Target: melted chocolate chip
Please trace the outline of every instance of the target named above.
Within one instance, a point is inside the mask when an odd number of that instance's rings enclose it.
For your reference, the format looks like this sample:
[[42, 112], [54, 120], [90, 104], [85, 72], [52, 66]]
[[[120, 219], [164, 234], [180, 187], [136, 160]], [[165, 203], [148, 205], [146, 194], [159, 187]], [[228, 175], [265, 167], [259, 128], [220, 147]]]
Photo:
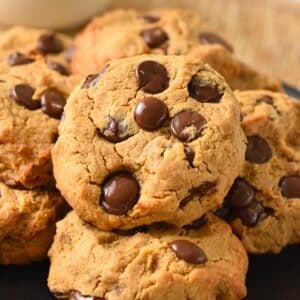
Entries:
[[184, 142], [190, 142], [195, 139], [199, 137], [203, 131], [206, 121], [204, 117], [198, 113], [197, 112], [189, 111], [186, 110], [179, 113], [172, 118], [171, 125], [171, 131], [174, 136], [180, 140]]
[[187, 161], [188, 161], [190, 166], [193, 167], [194, 167], [193, 165], [193, 161], [195, 156], [195, 152], [190, 148], [189, 147], [185, 147], [184, 150], [184, 152], [186, 156]]
[[196, 74], [191, 80], [188, 86], [189, 95], [193, 98], [202, 103], [219, 103], [221, 100], [223, 95], [224, 94], [219, 91], [218, 86], [217, 84], [197, 78]]
[[129, 173], [121, 172], [123, 173], [117, 173], [110, 176], [105, 180], [102, 189], [102, 194], [101, 205], [105, 211], [111, 214], [119, 215], [123, 215], [127, 213], [138, 201], [140, 188], [138, 183], [134, 177]]
[[237, 178], [232, 186], [225, 199], [225, 202], [230, 204], [231, 206], [236, 207], [244, 207], [250, 204], [254, 198], [255, 196], [255, 192], [254, 188], [243, 179], [241, 178]]
[[279, 185], [282, 195], [287, 198], [300, 198], [300, 175], [289, 175], [291, 176], [286, 176], [281, 179]]
[[52, 54], [60, 53], [63, 49], [63, 45], [61, 41], [54, 35], [56, 34], [44, 34], [40, 36], [37, 42], [36, 49], [45, 55], [45, 54], [54, 53]]
[[246, 160], [252, 163], [261, 164], [266, 162], [271, 159], [272, 155], [272, 152], [270, 147], [266, 141], [264, 139], [257, 135], [247, 136], [248, 143], [247, 145], [246, 156]]
[[142, 16], [143, 19], [149, 23], [155, 23], [159, 21], [160, 19], [160, 17], [156, 15], [150, 14], [146, 14]]
[[145, 130], [149, 131], [153, 131], [158, 129], [162, 127], [165, 121], [168, 117], [168, 109], [164, 102], [156, 98], [152, 97], [148, 97], [140, 101], [136, 107], [134, 112], [135, 120], [139, 126]]
[[68, 300], [102, 300], [104, 299], [100, 297], [88, 296], [83, 296], [80, 292], [76, 291], [71, 291], [69, 295], [69, 296]]
[[125, 129], [120, 122], [115, 119], [111, 117], [110, 116], [109, 121], [107, 127], [105, 128], [103, 132], [99, 132], [99, 134], [107, 140], [112, 143], [118, 143], [128, 138], [128, 136], [125, 132]]
[[32, 98], [34, 94], [35, 90], [30, 85], [26, 84], [18, 84], [13, 87], [10, 92], [11, 96], [18, 104], [23, 106], [30, 110], [35, 110], [40, 108], [41, 104], [39, 100], [33, 100]]
[[268, 216], [267, 210], [255, 199], [253, 199], [249, 205], [244, 207], [238, 208], [234, 208], [232, 211], [232, 217], [235, 218], [240, 218], [244, 226], [252, 227], [256, 225], [262, 220]]
[[169, 245], [171, 249], [176, 255], [179, 259], [183, 259], [185, 261], [189, 263], [197, 264], [201, 264], [207, 261], [207, 258], [205, 254], [202, 249], [195, 244], [187, 240], [176, 240], [172, 242]]
[[162, 65], [154, 61], [145, 61], [141, 63], [140, 63], [136, 71], [136, 76], [138, 80], [138, 85], [140, 89], [147, 93], [154, 94], [159, 93], [163, 91], [168, 88], [169, 84], [169, 80], [168, 73], [165, 67]]
[[131, 229], [125, 230], [117, 229], [113, 230], [113, 232], [119, 235], [124, 236], [129, 236], [134, 235], [134, 234], [143, 232], [143, 233], [148, 231], [148, 227], [146, 226], [138, 226], [140, 227], [136, 227]]
[[140, 35], [141, 35], [145, 42], [149, 47], [150, 48], [157, 48], [164, 44], [168, 39], [169, 39], [167, 34], [163, 29], [159, 28], [149, 28], [151, 29], [146, 29], [142, 31]]
[[185, 205], [196, 197], [200, 200], [201, 197], [209, 195], [215, 192], [216, 182], [217, 181], [212, 181], [214, 182], [204, 182], [197, 187], [189, 190], [189, 195], [180, 202], [180, 208], [183, 208]]
[[227, 219], [231, 211], [230, 207], [229, 207], [225, 205], [221, 207], [214, 212], [214, 214], [220, 218], [225, 219]]
[[70, 74], [69, 70], [63, 65], [59, 63], [55, 62], [48, 62], [48, 64], [47, 64], [49, 68], [55, 71], [64, 76], [69, 76]]
[[46, 114], [53, 118], [60, 119], [64, 109], [65, 103], [66, 105], [66, 100], [65, 96], [58, 91], [53, 89], [48, 89], [42, 94], [41, 99], [42, 111]]
[[17, 51], [16, 51], [12, 53], [6, 58], [7, 63], [12, 66], [22, 65], [27, 64], [34, 62], [34, 59], [27, 56]]
[[98, 81], [100, 78], [98, 73], [96, 74], [89, 74], [86, 78], [82, 86], [82, 88], [89, 88], [95, 86]]
[[272, 97], [268, 95], [265, 95], [263, 96], [256, 101], [256, 104], [264, 103], [266, 104], [273, 105], [273, 99]]
[[198, 219], [193, 221], [193, 222], [182, 227], [185, 229], [198, 229], [203, 226], [203, 225], [207, 223], [208, 219], [207, 213], [203, 215]]
[[208, 32], [204, 32], [199, 35], [199, 40], [201, 44], [219, 44], [225, 47], [228, 51], [233, 52], [233, 48], [228, 42], [218, 35], [214, 33]]

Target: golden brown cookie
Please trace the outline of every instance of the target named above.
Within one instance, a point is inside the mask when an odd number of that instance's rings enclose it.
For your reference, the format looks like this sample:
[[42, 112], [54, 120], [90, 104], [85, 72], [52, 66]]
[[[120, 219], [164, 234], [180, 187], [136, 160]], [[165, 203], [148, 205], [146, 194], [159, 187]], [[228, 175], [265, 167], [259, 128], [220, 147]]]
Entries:
[[226, 81], [233, 90], [262, 89], [267, 89], [273, 91], [278, 91], [282, 90], [280, 82], [276, 79], [270, 76], [268, 76], [257, 71], [253, 68], [242, 62], [234, 56], [232, 54], [230, 51], [219, 44], [208, 44], [193, 47], [188, 54], [190, 57], [194, 58], [202, 63], [207, 63], [224, 77]]
[[183, 56], [156, 56], [145, 55], [112, 61], [105, 71], [98, 75], [88, 77], [71, 95], [66, 106], [64, 119], [60, 125], [60, 135], [52, 152], [53, 156], [54, 172], [58, 187], [66, 199], [83, 220], [94, 224], [104, 231], [119, 228], [125, 229], [160, 221], [164, 221], [179, 226], [186, 224], [217, 207], [222, 203], [224, 195], [241, 169], [244, 160], [245, 140], [240, 124], [240, 112], [238, 104], [232, 92], [222, 77], [208, 66], [189, 60]]
[[182, 229], [177, 229], [169, 227], [164, 224], [159, 224], [137, 229], [136, 232], [104, 232], [80, 220], [75, 213], [71, 212], [66, 218], [57, 224], [57, 233], [49, 254], [51, 262], [48, 285], [53, 294], [59, 299], [77, 300], [82, 299], [128, 300], [139, 299], [175, 300], [240, 299], [246, 296], [245, 277], [248, 265], [247, 254], [238, 239], [233, 235], [229, 226], [224, 222], [213, 215], [208, 215], [203, 223]]
[[49, 67], [64, 75], [68, 75], [70, 71], [69, 68], [69, 57], [68, 57], [72, 40], [71, 37], [64, 34], [51, 32], [46, 30], [15, 26], [1, 33], [0, 38], [0, 60], [4, 61], [11, 66], [21, 65], [30, 63], [35, 60], [36, 57], [41, 56], [45, 58]]
[[50, 150], [57, 137], [57, 128], [65, 102], [69, 94], [77, 83], [78, 79], [72, 76], [64, 76], [53, 70], [49, 69], [42, 59], [28, 64], [11, 67], [5, 64], [1, 64], [0, 79], [0, 180], [13, 187], [30, 188], [49, 185], [53, 185], [52, 166], [50, 155]]
[[229, 218], [234, 231], [241, 239], [247, 251], [252, 253], [279, 252], [288, 244], [300, 242], [300, 103], [283, 94], [260, 91], [235, 92], [242, 109], [242, 125], [248, 140], [244, 170], [236, 180], [225, 200], [225, 207], [218, 212]]
[[66, 212], [66, 205], [63, 199], [60, 195], [58, 191], [34, 190], [29, 191], [12, 189], [1, 183], [0, 184], [0, 264], [24, 264], [43, 259], [47, 256], [47, 252], [52, 242], [55, 231], [55, 222]]
[[[133, 10], [115, 10], [94, 18], [81, 33], [75, 37], [71, 66], [74, 72], [85, 75], [98, 72], [112, 59], [116, 58], [129, 57], [141, 54], [159, 54], [178, 55], [189, 54], [194, 55], [204, 63], [212, 64], [215, 69], [223, 75], [230, 86], [235, 89], [252, 89], [263, 88], [277, 91], [281, 89], [281, 85], [278, 80], [259, 73], [241, 62], [233, 55], [233, 47], [223, 38], [211, 31], [210, 27], [193, 12], [184, 10], [166, 9], [146, 12], [140, 12]], [[220, 49], [212, 46], [219, 45]], [[195, 46], [201, 50], [194, 50]]]

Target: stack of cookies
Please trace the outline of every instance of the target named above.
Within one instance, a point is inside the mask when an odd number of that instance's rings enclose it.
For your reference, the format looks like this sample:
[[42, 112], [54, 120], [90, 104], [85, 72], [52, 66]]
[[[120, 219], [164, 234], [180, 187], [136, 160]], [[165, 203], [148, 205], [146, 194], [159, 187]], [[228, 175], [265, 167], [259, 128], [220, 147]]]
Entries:
[[0, 175], [1, 184], [0, 213], [0, 264], [25, 263], [43, 258], [53, 238], [55, 221], [66, 214], [66, 205], [59, 191], [73, 210], [57, 223], [57, 230], [49, 255], [51, 262], [48, 285], [55, 298], [72, 300], [87, 299], [167, 299], [172, 300], [241, 299], [246, 296], [245, 278], [248, 266], [248, 253], [280, 252], [286, 245], [300, 242], [300, 103], [281, 93], [281, 85], [278, 80], [260, 73], [241, 62], [234, 55], [232, 46], [217, 34], [211, 32], [208, 25], [191, 12], [176, 10], [162, 10], [143, 13], [132, 10], [116, 10], [94, 18], [71, 43], [66, 36], [31, 29], [13, 28], [0, 36], [0, 54], [5, 58], [1, 66]]
[[77, 76], [70, 76], [66, 68], [60, 61], [64, 57], [63, 53], [68, 47], [71, 41], [69, 37], [44, 31], [17, 27], [2, 33], [0, 37], [0, 93], [1, 97], [0, 106], [0, 216], [0, 264], [21, 264], [28, 263], [45, 258], [52, 242], [55, 231], [55, 222], [65, 214], [67, 206], [59, 192], [55, 187], [55, 182], [52, 171], [51, 149], [54, 144], [58, 134], [58, 124], [67, 98], [78, 82]]

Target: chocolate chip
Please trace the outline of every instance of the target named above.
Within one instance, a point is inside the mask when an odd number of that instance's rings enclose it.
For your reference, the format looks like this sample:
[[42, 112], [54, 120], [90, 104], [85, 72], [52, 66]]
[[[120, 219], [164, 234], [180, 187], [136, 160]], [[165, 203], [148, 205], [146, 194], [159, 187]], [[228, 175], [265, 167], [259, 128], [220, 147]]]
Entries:
[[206, 122], [205, 118], [197, 112], [189, 111], [186, 110], [181, 112], [174, 116], [171, 122], [171, 131], [174, 136], [180, 140], [184, 142], [190, 142], [200, 136], [204, 128], [204, 125]]
[[184, 150], [184, 152], [186, 156], [187, 161], [188, 161], [190, 166], [193, 167], [194, 167], [193, 165], [193, 161], [195, 156], [195, 152], [190, 148], [189, 147], [185, 147]]
[[7, 63], [12, 66], [22, 65], [27, 64], [34, 62], [34, 59], [27, 56], [17, 51], [16, 51], [12, 53], [6, 58]]
[[230, 207], [229, 207], [225, 205], [221, 207], [214, 212], [214, 214], [220, 218], [225, 219], [227, 219], [231, 211]]
[[253, 199], [249, 205], [245, 207], [235, 208], [233, 209], [232, 214], [233, 218], [240, 218], [244, 226], [252, 227], [256, 225], [262, 220], [267, 217], [268, 214], [266, 209], [255, 199]]
[[279, 185], [282, 195], [287, 198], [300, 198], [300, 176], [298, 175], [289, 175], [291, 176], [286, 176], [281, 179]]
[[168, 109], [164, 102], [154, 97], [147, 97], [140, 101], [137, 105], [135, 109], [134, 114], [135, 120], [139, 126], [145, 130], [149, 131], [153, 131], [158, 129], [162, 127], [164, 122], [168, 117]]
[[156, 27], [158, 28], [152, 28], [143, 30], [140, 35], [141, 35], [145, 42], [149, 47], [150, 48], [157, 48], [164, 44], [168, 39], [169, 39], [167, 34], [163, 29]]
[[220, 102], [223, 95], [223, 93], [219, 91], [218, 85], [214, 83], [200, 79], [195, 74], [188, 85], [188, 87], [189, 95], [193, 98], [203, 103], [218, 103]]
[[185, 205], [196, 197], [200, 200], [201, 197], [209, 195], [215, 192], [216, 182], [217, 181], [214, 181], [210, 182], [205, 182], [201, 183], [198, 187], [193, 188], [189, 190], [189, 195], [180, 202], [180, 208], [183, 208]]
[[142, 17], [143, 19], [149, 23], [155, 23], [159, 21], [160, 19], [160, 17], [156, 15], [150, 14], [144, 14]]
[[138, 80], [138, 85], [140, 89], [147, 93], [154, 94], [159, 93], [163, 91], [168, 88], [169, 84], [169, 80], [168, 73], [165, 67], [162, 65], [154, 61], [145, 61], [141, 63], [140, 63], [136, 70], [136, 76]]
[[44, 34], [40, 36], [37, 42], [36, 49], [45, 55], [45, 54], [54, 53], [52, 54], [60, 53], [63, 49], [64, 48], [62, 43], [61, 40], [56, 37], [55, 34]]
[[98, 81], [98, 74], [89, 74], [86, 78], [82, 86], [82, 88], [89, 88], [95, 86], [95, 85]]
[[266, 162], [271, 159], [272, 155], [272, 152], [270, 147], [266, 141], [261, 137], [257, 135], [253, 135], [247, 137], [248, 142], [246, 152], [246, 160], [252, 163], [261, 164]]
[[66, 99], [64, 95], [58, 91], [54, 89], [48, 89], [42, 94], [41, 99], [42, 111], [51, 117], [58, 119], [60, 119], [64, 109], [64, 107], [66, 103]]
[[21, 182], [17, 181], [12, 181], [14, 182], [6, 182], [5, 184], [9, 187], [13, 189], [20, 190], [26, 190], [26, 188]]
[[69, 295], [69, 296], [68, 300], [102, 300], [104, 299], [100, 297], [88, 296], [83, 296], [80, 292], [76, 291], [71, 291]]
[[18, 104], [23, 106], [30, 110], [35, 110], [40, 108], [41, 104], [39, 100], [33, 100], [32, 98], [34, 94], [35, 90], [30, 85], [26, 84], [18, 84], [13, 87], [10, 92], [11, 96]]
[[218, 35], [214, 33], [208, 32], [204, 32], [199, 35], [199, 40], [201, 44], [219, 44], [225, 47], [228, 51], [233, 52], [233, 48], [228, 42]]
[[104, 182], [102, 189], [102, 194], [101, 205], [105, 211], [111, 214], [120, 215], [126, 214], [138, 201], [140, 188], [138, 183], [134, 177], [129, 173], [121, 172], [123, 173], [116, 173], [108, 177]]
[[263, 96], [256, 101], [256, 104], [264, 103], [266, 104], [273, 105], [273, 97], [272, 97], [268, 95], [265, 95]]
[[198, 229], [203, 226], [203, 225], [207, 223], [208, 219], [207, 213], [203, 215], [198, 219], [193, 221], [193, 222], [182, 227], [185, 229]]
[[128, 136], [125, 132], [125, 129], [120, 122], [115, 119], [111, 117], [110, 116], [109, 121], [107, 127], [105, 128], [103, 132], [99, 132], [99, 134], [107, 140], [112, 143], [118, 143], [128, 138]]
[[63, 65], [59, 63], [55, 62], [48, 62], [47, 64], [49, 68], [55, 71], [64, 76], [69, 76], [70, 74], [69, 70]]
[[176, 240], [172, 242], [169, 245], [171, 249], [176, 255], [179, 259], [182, 259], [188, 263], [201, 264], [207, 261], [207, 257], [206, 256], [202, 249], [195, 244], [187, 240]]
[[119, 235], [124, 236], [129, 236], [134, 235], [134, 234], [143, 232], [143, 233], [148, 231], [148, 227], [146, 226], [138, 226], [140, 227], [136, 227], [131, 229], [125, 230], [117, 229], [113, 230], [113, 232]]
[[254, 198], [255, 196], [255, 191], [253, 187], [247, 182], [243, 179], [241, 178], [237, 178], [228, 193], [225, 199], [225, 202], [230, 204], [231, 206], [236, 207], [244, 207], [250, 204]]

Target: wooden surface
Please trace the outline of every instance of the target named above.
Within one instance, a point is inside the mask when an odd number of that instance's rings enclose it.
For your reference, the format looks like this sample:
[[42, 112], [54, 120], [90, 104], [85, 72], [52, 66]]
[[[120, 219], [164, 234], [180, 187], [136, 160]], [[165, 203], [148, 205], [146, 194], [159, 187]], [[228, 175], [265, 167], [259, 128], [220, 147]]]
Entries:
[[139, 0], [115, 0], [115, 6], [120, 7], [134, 7], [140, 9], [144, 9], [160, 7], [178, 7], [192, 9], [198, 12], [201, 17], [210, 23], [215, 30], [223, 34], [234, 46], [236, 55], [246, 62], [267, 73], [274, 75], [288, 83], [300, 88], [300, 0], [149, 0], [145, 1]]

